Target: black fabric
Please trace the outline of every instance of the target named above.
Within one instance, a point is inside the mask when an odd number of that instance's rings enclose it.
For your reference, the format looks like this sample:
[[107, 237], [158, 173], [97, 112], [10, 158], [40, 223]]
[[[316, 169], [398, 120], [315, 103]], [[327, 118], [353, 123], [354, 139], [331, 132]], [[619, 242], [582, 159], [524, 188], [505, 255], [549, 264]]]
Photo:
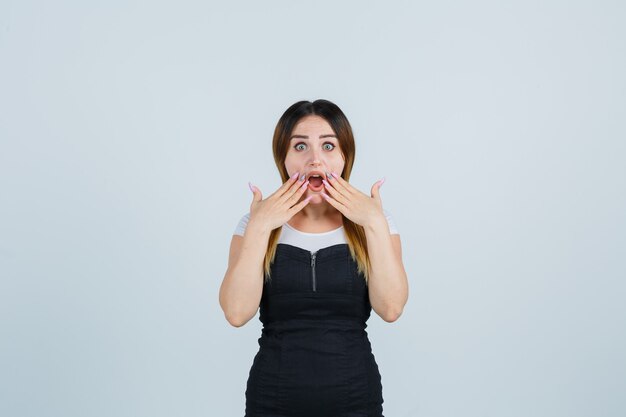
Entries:
[[262, 333], [258, 341], [260, 348], [253, 361], [247, 380], [245, 417], [383, 417], [381, 376], [371, 346], [366, 329], [371, 310], [367, 287], [362, 274], [358, 274], [356, 262], [351, 258], [348, 245], [344, 243], [323, 248], [313, 253], [305, 249], [279, 242], [271, 273], [271, 280], [264, 284], [259, 318], [263, 325]]

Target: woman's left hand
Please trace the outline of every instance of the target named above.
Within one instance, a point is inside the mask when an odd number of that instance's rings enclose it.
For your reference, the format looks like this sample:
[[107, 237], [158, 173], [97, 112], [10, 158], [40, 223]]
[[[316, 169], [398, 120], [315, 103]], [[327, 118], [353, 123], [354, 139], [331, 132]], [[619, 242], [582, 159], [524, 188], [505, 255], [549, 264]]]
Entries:
[[338, 210], [346, 217], [355, 223], [364, 227], [374, 223], [381, 219], [385, 219], [382, 207], [382, 202], [379, 191], [384, 179], [376, 182], [371, 189], [371, 197], [358, 190], [340, 176], [333, 172], [331, 177], [329, 177], [329, 181], [323, 180], [325, 188], [330, 195], [328, 195], [322, 191], [321, 194], [326, 201]]

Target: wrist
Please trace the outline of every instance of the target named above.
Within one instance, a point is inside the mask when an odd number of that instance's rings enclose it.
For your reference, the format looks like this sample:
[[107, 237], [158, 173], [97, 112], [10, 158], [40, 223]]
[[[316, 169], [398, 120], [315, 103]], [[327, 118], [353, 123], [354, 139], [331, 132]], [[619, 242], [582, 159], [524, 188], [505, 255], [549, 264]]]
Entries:
[[272, 230], [263, 223], [264, 222], [260, 222], [255, 219], [250, 219], [246, 227], [246, 232], [250, 231], [251, 234], [255, 235], [255, 237], [260, 237], [269, 236]]
[[378, 230], [386, 230], [388, 229], [387, 220], [383, 213], [372, 218], [364, 227], [367, 231], [374, 232]]

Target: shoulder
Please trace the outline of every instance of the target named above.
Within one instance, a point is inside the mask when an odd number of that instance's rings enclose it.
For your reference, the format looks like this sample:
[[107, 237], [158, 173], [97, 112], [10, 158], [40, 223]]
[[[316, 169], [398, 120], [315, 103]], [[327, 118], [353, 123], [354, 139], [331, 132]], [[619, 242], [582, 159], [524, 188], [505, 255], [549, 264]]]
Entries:
[[233, 234], [239, 235], [243, 236], [248, 223], [250, 217], [250, 213], [248, 212], [241, 217], [238, 223], [233, 232]]
[[389, 226], [390, 232], [390, 234], [399, 234], [399, 232], [396, 225], [394, 220], [389, 210], [387, 210], [383, 208], [383, 212], [387, 220]]

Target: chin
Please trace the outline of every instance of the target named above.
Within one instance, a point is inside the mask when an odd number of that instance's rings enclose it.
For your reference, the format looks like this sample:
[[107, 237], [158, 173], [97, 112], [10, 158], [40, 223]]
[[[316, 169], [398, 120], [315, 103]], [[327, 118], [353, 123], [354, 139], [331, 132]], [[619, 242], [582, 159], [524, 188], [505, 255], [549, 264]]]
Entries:
[[321, 194], [317, 193], [312, 193], [308, 196], [304, 198], [308, 198], [309, 196], [313, 196], [309, 202], [309, 204], [316, 203], [324, 202], [325, 199], [323, 198]]

